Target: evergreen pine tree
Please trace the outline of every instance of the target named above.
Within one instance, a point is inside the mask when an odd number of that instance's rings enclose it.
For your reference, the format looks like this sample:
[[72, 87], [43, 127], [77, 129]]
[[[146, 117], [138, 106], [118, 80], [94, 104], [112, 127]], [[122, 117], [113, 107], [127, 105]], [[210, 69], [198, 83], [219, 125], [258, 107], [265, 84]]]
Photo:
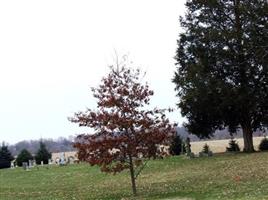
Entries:
[[176, 85], [177, 93], [180, 99], [179, 106], [183, 115], [188, 119], [186, 127], [192, 133], [202, 138], [208, 137], [212, 136], [215, 131], [227, 127], [231, 133], [235, 133], [240, 127], [243, 131], [244, 145], [244, 152], [254, 152], [253, 139], [253, 132], [257, 129], [261, 129], [268, 125], [268, 94], [267, 90], [268, 80], [268, 36], [267, 32], [268, 28], [268, 0], [262, 0], [187, 0], [186, 5], [187, 11], [184, 18], [181, 18], [181, 26], [183, 30], [178, 41], [178, 47], [176, 57], [177, 64], [179, 65], [173, 81]]
[[267, 140], [266, 135], [261, 141], [259, 145], [259, 150], [262, 151], [267, 151], [268, 149], [268, 138]]
[[170, 154], [173, 155], [178, 155], [183, 154], [186, 150], [185, 151], [185, 146], [182, 140], [179, 135], [177, 135], [172, 139], [170, 147]]
[[229, 152], [239, 152], [240, 150], [240, 148], [237, 142], [233, 139], [231, 139], [229, 143], [229, 147], [226, 147], [226, 151]]
[[16, 162], [18, 166], [22, 166], [23, 161], [24, 162], [27, 162], [29, 166], [29, 160], [32, 160], [33, 158], [33, 157], [29, 151], [25, 149], [23, 149], [17, 157], [16, 160]]
[[37, 164], [41, 164], [41, 162], [42, 160], [44, 164], [48, 164], [48, 160], [51, 158], [51, 154], [47, 149], [45, 144], [41, 141], [40, 143], [40, 147], [35, 157], [36, 161]]
[[0, 169], [5, 168], [9, 168], [11, 166], [11, 162], [14, 158], [11, 153], [8, 149], [8, 146], [3, 143], [0, 149]]
[[206, 143], [203, 147], [203, 148], [202, 152], [206, 154], [208, 154], [210, 151], [210, 149], [208, 145]]

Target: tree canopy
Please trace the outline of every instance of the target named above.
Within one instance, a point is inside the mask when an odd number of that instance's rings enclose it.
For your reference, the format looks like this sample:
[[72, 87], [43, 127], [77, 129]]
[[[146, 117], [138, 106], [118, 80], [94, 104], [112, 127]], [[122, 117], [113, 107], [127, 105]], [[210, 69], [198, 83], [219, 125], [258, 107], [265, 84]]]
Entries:
[[244, 151], [249, 152], [254, 152], [252, 136], [253, 131], [266, 127], [268, 123], [268, 22], [268, 5], [267, 0], [213, 0], [209, 1], [199, 0], [188, 0], [186, 4], [187, 10], [185, 17], [181, 17], [180, 21], [183, 31], [180, 35], [176, 57], [178, 68], [173, 79], [180, 99], [179, 106], [183, 116], [187, 117], [188, 121], [186, 126], [189, 131], [201, 137], [210, 137], [215, 130], [227, 127], [231, 133], [235, 133], [238, 128], [242, 128], [244, 140]]
[[138, 69], [133, 69], [129, 68], [125, 65], [121, 66], [111, 67], [110, 73], [102, 79], [101, 84], [96, 88], [92, 88], [93, 95], [97, 100], [97, 110], [88, 109], [86, 112], [77, 112], [74, 117], [70, 119], [73, 122], [77, 123], [81, 126], [86, 126], [94, 129], [93, 134], [85, 134], [78, 136], [75, 143], [75, 147], [78, 148], [78, 158], [91, 164], [100, 166], [102, 171], [116, 173], [123, 171], [124, 169], [128, 169], [130, 172], [132, 187], [134, 195], [136, 195], [136, 186], [135, 181], [145, 164], [144, 160], [157, 157], [164, 153], [158, 145], [167, 143], [170, 135], [174, 130], [173, 125], [170, 124], [165, 114], [166, 109], [148, 109], [150, 98], [153, 94], [147, 83], [143, 83], [142, 79], [144, 77]]

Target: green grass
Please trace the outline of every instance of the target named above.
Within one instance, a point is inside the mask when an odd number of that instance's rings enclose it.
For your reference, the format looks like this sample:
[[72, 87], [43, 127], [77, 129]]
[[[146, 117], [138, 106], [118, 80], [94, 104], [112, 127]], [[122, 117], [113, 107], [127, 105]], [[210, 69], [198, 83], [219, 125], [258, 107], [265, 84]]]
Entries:
[[[174, 200], [185, 199], [209, 200], [222, 199], [251, 199], [255, 200], [268, 199], [268, 153], [241, 154], [232, 154], [218, 155], [211, 158], [198, 158], [190, 160], [182, 157], [171, 157], [161, 160], [150, 161], [137, 180], [138, 193], [138, 197], [134, 199], [170, 199]], [[123, 173], [116, 175], [101, 173], [97, 167], [91, 167], [86, 164], [80, 164], [61, 167], [55, 166], [49, 168], [43, 167], [36, 168], [29, 171], [25, 171], [21, 168], [0, 170], [0, 199], [7, 200], [13, 199], [24, 200], [34, 200], [41, 199], [46, 200], [69, 199], [104, 199], [106, 200], [119, 199], [123, 200], [132, 199], [130, 180], [129, 175], [127, 171]]]

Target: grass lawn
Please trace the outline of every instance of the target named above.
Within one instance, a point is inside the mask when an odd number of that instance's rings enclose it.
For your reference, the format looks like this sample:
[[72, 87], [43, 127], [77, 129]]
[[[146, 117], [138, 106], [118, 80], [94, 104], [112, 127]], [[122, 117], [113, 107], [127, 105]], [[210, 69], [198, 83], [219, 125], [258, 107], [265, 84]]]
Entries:
[[[189, 160], [183, 157], [171, 157], [161, 160], [150, 161], [147, 166], [138, 178], [137, 184], [139, 196], [135, 199], [144, 199], [189, 200], [194, 199], [201, 200], [208, 199], [212, 200], [219, 199], [253, 199], [255, 200], [268, 199], [268, 153], [243, 154], [232, 154], [218, 155], [211, 158], [198, 158]], [[48, 200], [66, 199], [70, 200], [75, 199], [104, 199], [108, 200], [117, 199], [125, 200], [132, 199], [129, 174], [126, 172], [116, 175], [101, 173], [97, 167], [91, 167], [86, 164], [79, 164], [61, 167], [55, 166], [49, 168], [43, 167], [35, 168], [30, 171], [24, 171], [21, 168], [0, 170], [0, 200], [7, 200], [11, 199], [22, 200], [31, 200], [44, 199]]]

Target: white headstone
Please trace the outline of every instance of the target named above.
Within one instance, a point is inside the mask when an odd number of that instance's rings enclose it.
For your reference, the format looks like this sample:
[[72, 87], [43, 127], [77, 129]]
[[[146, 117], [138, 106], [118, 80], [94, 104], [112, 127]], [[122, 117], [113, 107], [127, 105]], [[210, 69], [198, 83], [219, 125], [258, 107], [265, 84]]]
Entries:
[[29, 160], [29, 168], [32, 168], [33, 166], [33, 160]]
[[15, 162], [11, 162], [11, 169], [14, 169], [15, 168], [14, 163]]
[[61, 153], [60, 160], [60, 165], [65, 165], [65, 153], [63, 153], [65, 152]]

